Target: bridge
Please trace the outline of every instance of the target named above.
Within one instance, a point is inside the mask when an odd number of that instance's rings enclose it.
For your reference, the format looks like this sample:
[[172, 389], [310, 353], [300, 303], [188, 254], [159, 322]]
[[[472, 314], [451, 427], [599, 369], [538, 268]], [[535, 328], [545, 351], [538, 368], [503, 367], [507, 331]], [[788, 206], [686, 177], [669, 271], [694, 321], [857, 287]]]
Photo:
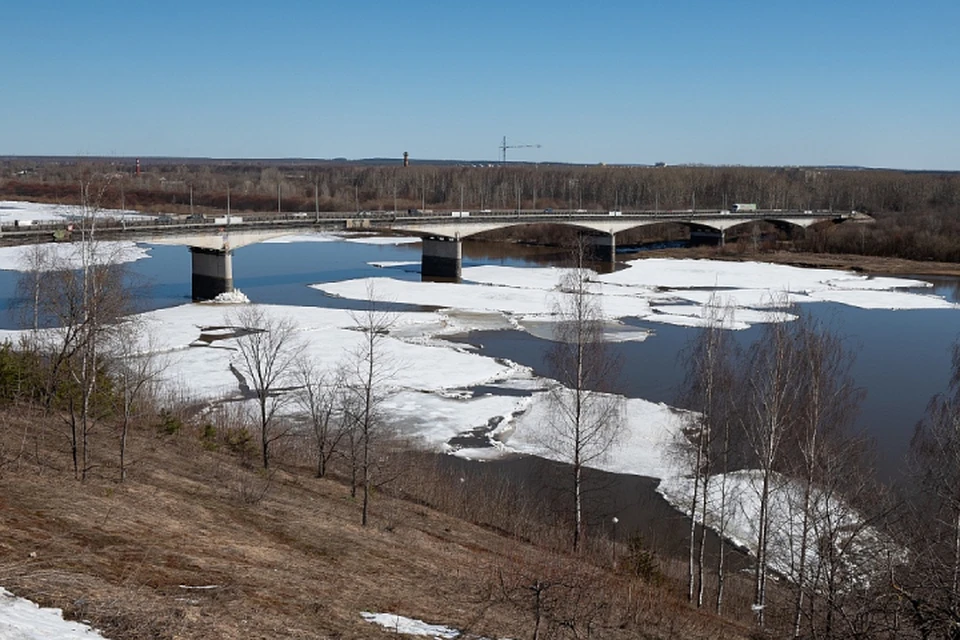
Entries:
[[422, 273], [430, 276], [452, 278], [460, 278], [462, 258], [460, 240], [479, 233], [522, 225], [551, 223], [581, 229], [592, 248], [593, 259], [614, 262], [616, 249], [616, 234], [645, 226], [674, 223], [689, 227], [692, 239], [723, 245], [725, 241], [726, 230], [748, 223], [767, 222], [781, 228], [804, 228], [827, 221], [837, 223], [847, 220], [873, 220], [865, 214], [782, 210], [733, 213], [726, 211], [713, 210], [709, 211], [668, 211], [598, 212], [576, 211], [548, 212], [521, 211], [511, 212], [452, 212], [444, 216], [399, 218], [388, 223], [379, 222], [375, 226], [396, 232], [422, 236], [423, 240]]
[[[405, 214], [393, 212], [326, 213], [308, 217], [300, 213], [250, 217], [229, 216], [200, 221], [195, 218], [158, 221], [97, 222], [98, 237], [121, 237], [158, 244], [188, 246], [192, 255], [192, 295], [195, 300], [212, 299], [221, 293], [233, 291], [232, 258], [234, 249], [302, 231], [329, 230], [373, 230], [419, 236], [423, 239], [421, 273], [427, 278], [460, 279], [462, 263], [462, 239], [489, 231], [530, 224], [556, 224], [580, 229], [592, 248], [593, 259], [614, 262], [617, 233], [651, 225], [673, 223], [689, 227], [692, 238], [722, 244], [729, 229], [743, 224], [766, 222], [781, 228], [805, 228], [818, 223], [870, 222], [872, 217], [855, 212], [765, 210], [734, 213], [716, 210], [700, 211], [537, 211], [501, 211], [422, 213]], [[0, 234], [6, 242], [35, 241], [42, 228], [18, 229], [2, 226]]]

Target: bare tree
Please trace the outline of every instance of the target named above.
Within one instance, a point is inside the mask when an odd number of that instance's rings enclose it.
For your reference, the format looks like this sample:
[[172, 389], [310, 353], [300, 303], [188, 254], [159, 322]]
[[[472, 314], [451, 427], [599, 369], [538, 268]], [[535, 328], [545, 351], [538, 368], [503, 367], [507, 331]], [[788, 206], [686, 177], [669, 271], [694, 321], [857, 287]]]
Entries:
[[[127, 470], [127, 445], [129, 432], [134, 420], [150, 402], [154, 386], [163, 368], [152, 347], [152, 343], [141, 321], [134, 317], [127, 317], [112, 337], [114, 343], [110, 349], [109, 372], [114, 382], [115, 402], [118, 406], [120, 418], [119, 435], [119, 480], [122, 484], [126, 480]], [[140, 344], [145, 339], [146, 344]]]
[[550, 409], [544, 444], [554, 455], [571, 466], [574, 523], [572, 544], [575, 551], [579, 549], [583, 535], [583, 468], [605, 457], [623, 429], [623, 397], [611, 393], [619, 372], [620, 364], [617, 358], [607, 350], [604, 338], [604, 322], [600, 298], [589, 279], [590, 271], [584, 267], [585, 242], [583, 237], [575, 248], [576, 266], [564, 272], [560, 282], [554, 310], [557, 319], [554, 340], [547, 354], [547, 361], [551, 375], [560, 383], [551, 387], [549, 394]]
[[228, 318], [228, 323], [239, 327], [242, 334], [237, 338], [238, 370], [249, 382], [250, 389], [258, 403], [258, 423], [261, 439], [261, 458], [264, 469], [269, 468], [270, 457], [269, 450], [270, 445], [287, 434], [287, 429], [276, 428], [276, 413], [289, 398], [286, 393], [294, 383], [294, 368], [297, 350], [296, 329], [292, 321], [265, 314], [261, 307], [249, 305], [242, 308], [234, 318]]
[[[751, 350], [744, 363], [743, 377], [747, 403], [743, 418], [743, 430], [759, 474], [756, 561], [754, 577], [754, 609], [758, 626], [764, 624], [766, 601], [766, 583], [768, 570], [772, 498], [778, 476], [778, 466], [781, 460], [781, 449], [800, 410], [798, 405], [799, 389], [796, 373], [799, 368], [793, 336], [785, 316], [765, 326], [761, 337]], [[782, 308], [786, 306], [785, 299], [774, 302]]]
[[[703, 605], [706, 528], [711, 511], [710, 496], [712, 475], [719, 471], [720, 502], [715, 519], [723, 530], [725, 522], [727, 458], [729, 454], [730, 436], [729, 426], [731, 394], [733, 388], [732, 347], [728, 334], [732, 320], [732, 308], [725, 305], [713, 294], [705, 306], [702, 326], [696, 337], [685, 351], [687, 374], [682, 394], [684, 398], [683, 404], [692, 411], [682, 437], [681, 448], [691, 467], [693, 481], [689, 507], [690, 529], [688, 564], [688, 599], [699, 607]], [[722, 601], [723, 565], [722, 544], [717, 568], [718, 578], [717, 608]], [[701, 524], [699, 540], [697, 534], [698, 512]]]
[[42, 304], [45, 291], [45, 278], [54, 266], [54, 257], [51, 244], [39, 243], [28, 247], [21, 260], [21, 274], [17, 282], [17, 297], [21, 304], [24, 326], [28, 326], [36, 333], [40, 327]]
[[931, 400], [924, 419], [917, 427], [910, 447], [911, 485], [904, 499], [907, 510], [902, 536], [912, 551], [911, 563], [897, 565], [891, 569], [891, 582], [898, 593], [909, 605], [913, 623], [924, 638], [954, 638], [960, 626], [960, 343], [953, 350], [953, 376], [948, 389]]
[[[800, 539], [793, 563], [793, 578], [796, 588], [793, 616], [795, 638], [800, 636], [804, 596], [807, 591], [808, 572], [815, 525], [830, 525], [816, 522], [819, 517], [834, 517], [842, 496], [831, 490], [841, 478], [852, 476], [853, 466], [839, 478], [833, 476], [838, 470], [832, 462], [854, 444], [850, 430], [863, 393], [856, 387], [850, 370], [853, 363], [853, 353], [843, 345], [843, 340], [804, 312], [790, 327], [796, 337], [794, 343], [798, 351], [797, 366], [799, 397], [799, 415], [789, 445], [796, 455], [791, 456], [790, 475], [802, 484], [800, 504]], [[849, 456], [844, 456], [845, 462], [852, 462]]]
[[[123, 244], [101, 242], [96, 233], [101, 204], [110, 180], [86, 175], [80, 183], [80, 212], [74, 220], [74, 242], [56, 254], [36, 250], [30, 260], [31, 270], [24, 274], [20, 287], [22, 291], [29, 291], [33, 302], [31, 345], [47, 361], [46, 407], [65, 406], [67, 410], [74, 472], [78, 479], [85, 479], [91, 467], [89, 441], [93, 428], [108, 410], [109, 400], [102, 391], [101, 384], [110, 348], [116, 341], [111, 338], [129, 312], [131, 299], [125, 280], [125, 271], [121, 255]], [[49, 322], [51, 329], [41, 330], [40, 324]]]
[[370, 491], [377, 465], [375, 446], [383, 428], [382, 405], [391, 380], [395, 373], [395, 366], [386, 350], [386, 342], [389, 338], [389, 332], [395, 322], [395, 315], [384, 308], [371, 286], [367, 293], [367, 309], [353, 315], [354, 327], [361, 335], [361, 341], [343, 364], [345, 392], [344, 407], [349, 422], [351, 449], [353, 459], [354, 489], [358, 480], [362, 493], [362, 506], [361, 523], [364, 527], [368, 524]]
[[320, 373], [315, 363], [307, 359], [302, 359], [297, 362], [296, 373], [299, 389], [296, 395], [296, 402], [308, 419], [317, 450], [317, 460], [316, 475], [319, 479], [325, 476], [331, 460], [337, 452], [339, 445], [348, 431], [347, 414], [343, 408], [344, 392], [343, 372], [338, 370], [334, 375], [330, 376]]

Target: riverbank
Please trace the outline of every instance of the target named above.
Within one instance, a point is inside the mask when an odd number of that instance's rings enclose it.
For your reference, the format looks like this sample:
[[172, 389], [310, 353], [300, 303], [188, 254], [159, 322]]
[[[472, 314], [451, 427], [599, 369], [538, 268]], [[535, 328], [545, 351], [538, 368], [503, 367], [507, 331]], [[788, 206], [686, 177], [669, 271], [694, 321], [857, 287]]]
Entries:
[[651, 250], [628, 255], [631, 259], [646, 257], [688, 259], [708, 259], [734, 261], [749, 261], [766, 262], [801, 267], [847, 270], [868, 275], [954, 276], [960, 278], [960, 263], [909, 260], [897, 258], [870, 256], [851, 254], [828, 254], [785, 251], [763, 252], [747, 252], [719, 250], [715, 247], [694, 247]]

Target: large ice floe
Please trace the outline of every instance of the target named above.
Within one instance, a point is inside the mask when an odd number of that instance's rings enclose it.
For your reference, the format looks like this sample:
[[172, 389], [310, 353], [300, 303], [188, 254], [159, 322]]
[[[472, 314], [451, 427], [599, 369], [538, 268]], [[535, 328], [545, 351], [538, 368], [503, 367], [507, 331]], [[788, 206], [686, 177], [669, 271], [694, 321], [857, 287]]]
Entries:
[[34, 245], [23, 245], [0, 247], [0, 270], [25, 272], [30, 271], [49, 271], [55, 269], [81, 269], [85, 258], [89, 264], [124, 263], [134, 262], [149, 257], [149, 249], [130, 241], [98, 241], [95, 245], [86, 247], [86, 257], [84, 253], [84, 245], [77, 243], [54, 243]]

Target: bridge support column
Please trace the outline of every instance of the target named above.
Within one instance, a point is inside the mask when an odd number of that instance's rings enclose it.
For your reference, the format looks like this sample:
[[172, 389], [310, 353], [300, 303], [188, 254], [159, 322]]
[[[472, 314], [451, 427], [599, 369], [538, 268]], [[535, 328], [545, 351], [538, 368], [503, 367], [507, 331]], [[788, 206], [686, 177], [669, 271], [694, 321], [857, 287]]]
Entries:
[[232, 251], [190, 247], [192, 258], [192, 299], [197, 300], [211, 300], [220, 294], [233, 291], [232, 258]]
[[601, 262], [615, 262], [616, 239], [614, 234], [607, 234], [605, 235], [591, 236], [586, 236], [591, 259]]
[[421, 272], [422, 278], [427, 279], [437, 278], [447, 280], [459, 280], [461, 276], [462, 262], [462, 244], [459, 239], [443, 238], [424, 238], [422, 242], [422, 251]]

